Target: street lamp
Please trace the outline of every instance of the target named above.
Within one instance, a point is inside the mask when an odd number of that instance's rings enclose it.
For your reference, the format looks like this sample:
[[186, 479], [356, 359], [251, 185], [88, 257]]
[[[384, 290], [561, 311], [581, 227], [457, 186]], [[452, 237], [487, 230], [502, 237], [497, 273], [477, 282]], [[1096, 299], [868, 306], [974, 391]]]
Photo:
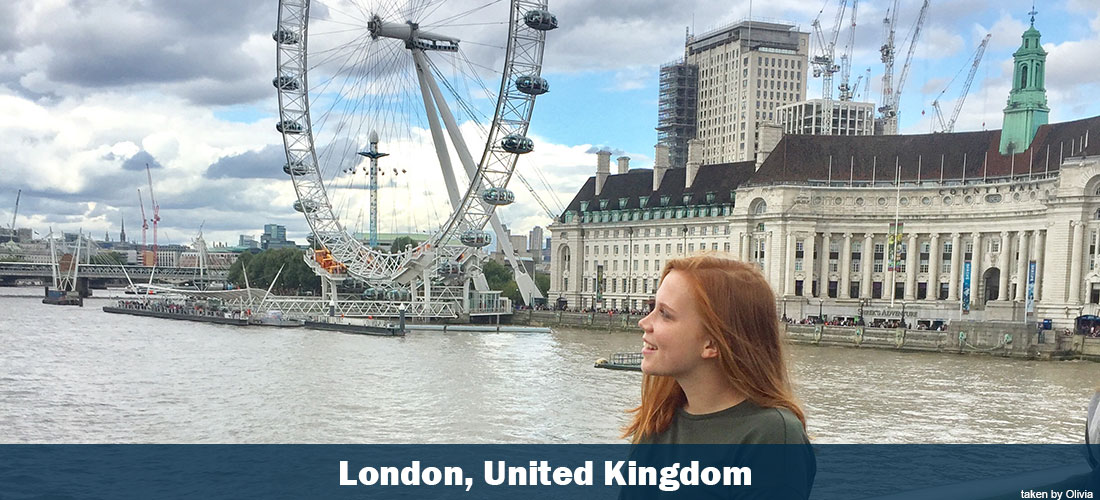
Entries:
[[823, 308], [824, 298], [819, 298], [819, 313], [818, 318], [819, 322], [824, 323], [823, 312]]
[[901, 316], [901, 325], [903, 328], [907, 328], [907, 326], [905, 318], [905, 309], [906, 303], [903, 299], [902, 303]]

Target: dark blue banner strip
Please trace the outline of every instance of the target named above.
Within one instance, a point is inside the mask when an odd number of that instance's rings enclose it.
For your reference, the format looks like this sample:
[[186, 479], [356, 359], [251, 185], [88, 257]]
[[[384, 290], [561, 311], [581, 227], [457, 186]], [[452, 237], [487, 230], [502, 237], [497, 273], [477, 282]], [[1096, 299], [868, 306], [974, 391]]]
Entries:
[[[825, 499], [888, 498], [980, 499], [1021, 498], [1100, 499], [1100, 476], [1090, 463], [1086, 445], [870, 445], [758, 446], [496, 445], [0, 445], [0, 500], [55, 498], [91, 499], [242, 498], [500, 499], [585, 498], [806, 498]], [[1093, 445], [1092, 455], [1100, 458], [1100, 447]]]

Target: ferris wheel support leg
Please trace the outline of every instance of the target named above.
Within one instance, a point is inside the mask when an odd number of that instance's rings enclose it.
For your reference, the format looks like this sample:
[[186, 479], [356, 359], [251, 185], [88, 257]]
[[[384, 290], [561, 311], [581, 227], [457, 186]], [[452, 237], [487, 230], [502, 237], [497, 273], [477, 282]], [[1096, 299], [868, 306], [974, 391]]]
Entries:
[[322, 290], [322, 296], [328, 295], [329, 299], [328, 316], [332, 317], [335, 316], [337, 301], [337, 287], [335, 282], [325, 276], [321, 276]]
[[422, 278], [423, 288], [423, 301], [426, 308], [428, 307], [431, 302], [431, 278], [429, 269], [425, 268], [423, 272]]
[[444, 178], [450, 201], [454, 210], [459, 210], [462, 197], [459, 191], [454, 171], [450, 159], [450, 155], [446, 145], [439, 119], [439, 115], [431, 97], [431, 88], [430, 81], [434, 85], [434, 80], [430, 74], [425, 56], [422, 50], [413, 49], [412, 53], [415, 67], [434, 145]]
[[[471, 181], [477, 180], [477, 167], [456, 123], [443, 95], [431, 74], [427, 72], [427, 65], [424, 54], [420, 51], [414, 50], [413, 54], [421, 84], [422, 92], [426, 83], [430, 90], [452, 143]], [[542, 298], [541, 294], [534, 282], [516, 258], [510, 242], [495, 211], [491, 214], [490, 221], [501, 249], [512, 266], [517, 286], [525, 303], [531, 305], [533, 298]], [[447, 166], [451, 165], [448, 160]]]

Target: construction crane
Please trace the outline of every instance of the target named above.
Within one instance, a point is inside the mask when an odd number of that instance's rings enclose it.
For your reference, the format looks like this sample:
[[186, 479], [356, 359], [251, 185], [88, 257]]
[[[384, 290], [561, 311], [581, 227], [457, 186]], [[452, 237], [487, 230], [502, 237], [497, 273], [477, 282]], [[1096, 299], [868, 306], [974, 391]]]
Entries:
[[149, 264], [146, 262], [147, 242], [147, 233], [149, 226], [144, 209], [144, 204], [140, 189], [139, 187], [137, 190], [139, 198], [139, 204], [142, 216], [142, 245], [141, 247], [142, 251], [141, 260], [144, 266]]
[[9, 238], [9, 242], [13, 242], [16, 231], [15, 228], [16, 220], [18, 212], [21, 195], [21, 190], [22, 189], [18, 190], [13, 213], [11, 225], [11, 232]]
[[991, 37], [991, 33], [986, 35], [978, 47], [970, 67], [970, 71], [966, 79], [949, 120], [945, 121], [939, 104], [939, 100], [944, 94], [961, 72], [957, 73], [941, 92], [933, 102], [934, 114], [939, 123], [942, 132], [948, 133], [952, 132], [955, 124], [972, 83]]
[[151, 202], [151, 208], [153, 211], [153, 216], [152, 220], [153, 226], [153, 248], [152, 253], [154, 265], [157, 261], [158, 243], [158, 232], [157, 230], [159, 221], [161, 220], [159, 216], [159, 204], [157, 204], [153, 190], [153, 186], [151, 176], [151, 170], [148, 164], [146, 164], [147, 175], [149, 187], [149, 191]]
[[894, 38], [899, 0], [893, 0], [892, 8], [887, 11], [886, 16], [883, 20], [884, 42], [880, 49], [880, 56], [885, 68], [882, 80], [882, 91], [881, 104], [878, 109], [880, 116], [876, 121], [876, 129], [881, 128], [881, 134], [896, 134], [896, 129], [892, 131], [888, 130], [889, 119], [893, 116], [894, 108], [892, 104], [893, 92], [893, 72], [895, 52]]
[[881, 125], [881, 133], [885, 135], [895, 135], [898, 131], [898, 121], [900, 97], [909, 71], [913, 54], [926, 18], [930, 0], [924, 0], [916, 21], [909, 37], [909, 49], [895, 89], [893, 81], [893, 73], [895, 58], [895, 33], [897, 17], [898, 0], [894, 0], [893, 7], [884, 19], [884, 34], [885, 42], [880, 49], [882, 62], [886, 65], [883, 77], [882, 104], [878, 109], [880, 113], [877, 125]]
[[907, 55], [894, 93], [894, 97], [892, 103], [893, 107], [892, 126], [895, 135], [897, 133], [898, 125], [899, 108], [902, 91], [911, 66], [911, 61], [917, 45], [922, 28], [927, 16], [930, 0], [924, 0], [916, 21], [912, 30]]
[[853, 0], [851, 9], [849, 30], [848, 37], [843, 53], [840, 58], [840, 78], [841, 82], [839, 86], [839, 100], [844, 101], [851, 101], [853, 97], [853, 93], [858, 84], [858, 79], [856, 85], [849, 85], [850, 81], [851, 65], [852, 54], [855, 42], [855, 36], [856, 20], [858, 5], [858, 0]]
[[835, 63], [835, 47], [847, 2], [847, 0], [841, 0], [833, 27], [828, 38], [822, 33], [820, 19], [824, 10], [824, 6], [812, 23], [813, 30], [815, 39], [819, 48], [819, 53], [810, 59], [810, 63], [813, 68], [813, 77], [823, 77], [822, 101], [823, 100], [822, 112], [824, 116], [821, 121], [822, 125], [820, 133], [827, 136], [831, 133], [832, 113], [832, 96], [833, 74], [840, 71], [840, 66]]

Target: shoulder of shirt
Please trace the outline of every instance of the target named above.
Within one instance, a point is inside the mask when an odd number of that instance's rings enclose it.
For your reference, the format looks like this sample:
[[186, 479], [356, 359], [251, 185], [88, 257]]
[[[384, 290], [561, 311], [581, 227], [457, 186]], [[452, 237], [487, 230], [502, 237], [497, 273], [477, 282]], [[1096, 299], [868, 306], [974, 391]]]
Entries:
[[785, 408], [769, 408], [761, 407], [754, 417], [758, 433], [756, 431], [749, 441], [758, 444], [799, 444], [807, 442], [801, 421], [791, 412]]

